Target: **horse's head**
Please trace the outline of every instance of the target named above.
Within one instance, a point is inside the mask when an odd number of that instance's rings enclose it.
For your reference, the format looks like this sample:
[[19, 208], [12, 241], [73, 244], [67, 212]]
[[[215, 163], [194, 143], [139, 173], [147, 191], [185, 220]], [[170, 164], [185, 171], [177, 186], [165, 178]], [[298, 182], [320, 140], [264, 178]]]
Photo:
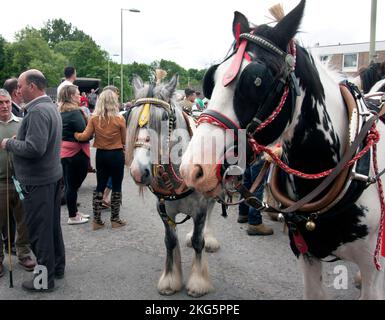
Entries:
[[[226, 170], [226, 161], [217, 161], [223, 160], [228, 152], [242, 154], [240, 141], [242, 136], [255, 139], [259, 144], [268, 145], [277, 140], [287, 126], [292, 114], [291, 106], [286, 107], [299, 90], [294, 73], [295, 58], [295, 47], [292, 40], [297, 32], [302, 18], [306, 0], [302, 0], [299, 5], [277, 23], [274, 28], [264, 24], [257, 27], [251, 27], [246, 17], [239, 12], [235, 12], [233, 24], [233, 31], [236, 42], [233, 54], [222, 63], [211, 67], [207, 72], [204, 79], [204, 95], [210, 99], [207, 111], [201, 116], [198, 127], [182, 159], [181, 173], [187, 185], [210, 196], [217, 196], [221, 191], [221, 181]], [[226, 128], [235, 133], [235, 148], [228, 143]], [[243, 146], [246, 150], [248, 162], [252, 162], [253, 152], [244, 142]], [[211, 140], [215, 140], [216, 150], [220, 154], [214, 154]], [[277, 112], [277, 106], [281, 106], [282, 111]], [[209, 163], [207, 159], [215, 159]]]
[[143, 186], [149, 186], [153, 181], [153, 177], [154, 167], [161, 162], [162, 141], [164, 142], [162, 135], [168, 135], [170, 127], [175, 125], [175, 107], [173, 103], [172, 98], [178, 82], [178, 75], [174, 75], [168, 83], [162, 84], [144, 84], [139, 76], [133, 76], [133, 85], [136, 102], [130, 111], [128, 122], [126, 152], [126, 163], [130, 168], [130, 172], [136, 184]]

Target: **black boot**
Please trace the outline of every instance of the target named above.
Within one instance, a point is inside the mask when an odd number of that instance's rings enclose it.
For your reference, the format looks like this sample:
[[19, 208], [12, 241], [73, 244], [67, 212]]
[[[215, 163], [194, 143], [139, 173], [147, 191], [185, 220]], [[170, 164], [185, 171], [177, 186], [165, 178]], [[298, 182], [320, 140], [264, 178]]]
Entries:
[[111, 224], [112, 228], [118, 228], [123, 226], [127, 223], [119, 217], [120, 212], [120, 208], [122, 197], [122, 193], [120, 192], [112, 192], [111, 197]]
[[93, 222], [93, 230], [97, 230], [102, 228], [104, 227], [104, 223], [101, 219], [102, 201], [103, 197], [103, 193], [94, 191], [93, 194], [93, 213], [94, 217]]

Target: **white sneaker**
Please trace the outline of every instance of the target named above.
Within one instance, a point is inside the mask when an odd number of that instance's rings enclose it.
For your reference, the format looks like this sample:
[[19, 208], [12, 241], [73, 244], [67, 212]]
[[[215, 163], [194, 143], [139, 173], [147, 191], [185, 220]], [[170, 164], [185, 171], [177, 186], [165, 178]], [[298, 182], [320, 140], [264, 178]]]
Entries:
[[90, 215], [81, 213], [82, 212], [78, 212], [77, 215], [81, 216], [82, 218], [86, 218], [86, 219], [90, 218]]
[[77, 215], [77, 216], [73, 218], [69, 218], [68, 220], [68, 224], [70, 225], [83, 224], [88, 222], [89, 220], [79, 215]]

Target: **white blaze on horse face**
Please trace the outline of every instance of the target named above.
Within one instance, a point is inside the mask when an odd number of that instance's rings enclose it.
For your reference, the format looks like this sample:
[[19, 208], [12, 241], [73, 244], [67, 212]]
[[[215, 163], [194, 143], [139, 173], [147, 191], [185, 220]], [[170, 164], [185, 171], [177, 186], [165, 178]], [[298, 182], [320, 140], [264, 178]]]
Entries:
[[[188, 186], [195, 188], [198, 192], [208, 193], [212, 196], [218, 195], [221, 190], [218, 186], [219, 182], [217, 175], [217, 166], [224, 154], [226, 140], [225, 137], [226, 133], [224, 129], [218, 127], [212, 124], [204, 123], [196, 129], [187, 149], [183, 156], [180, 171], [183, 178]], [[208, 106], [208, 110], [214, 110], [224, 115], [238, 125], [238, 120], [235, 114], [233, 106], [233, 101], [237, 80], [236, 78], [229, 86], [225, 87], [222, 84], [222, 80], [233, 59], [230, 59], [219, 66], [215, 74], [215, 86]], [[247, 66], [248, 62], [244, 61], [241, 70]], [[215, 143], [210, 142], [215, 141]]]

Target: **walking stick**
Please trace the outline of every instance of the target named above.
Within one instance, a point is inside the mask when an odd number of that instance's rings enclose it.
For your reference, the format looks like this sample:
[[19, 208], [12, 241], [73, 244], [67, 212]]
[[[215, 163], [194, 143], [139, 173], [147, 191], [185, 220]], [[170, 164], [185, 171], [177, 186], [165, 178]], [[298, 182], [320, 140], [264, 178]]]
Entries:
[[10, 221], [9, 198], [9, 164], [10, 164], [8, 151], [6, 151], [7, 153], [7, 159], [6, 180], [6, 189], [7, 205], [6, 203], [7, 209], [7, 218], [8, 246], [9, 267], [10, 283], [10, 284], [9, 288], [13, 288], [12, 260], [11, 243]]

